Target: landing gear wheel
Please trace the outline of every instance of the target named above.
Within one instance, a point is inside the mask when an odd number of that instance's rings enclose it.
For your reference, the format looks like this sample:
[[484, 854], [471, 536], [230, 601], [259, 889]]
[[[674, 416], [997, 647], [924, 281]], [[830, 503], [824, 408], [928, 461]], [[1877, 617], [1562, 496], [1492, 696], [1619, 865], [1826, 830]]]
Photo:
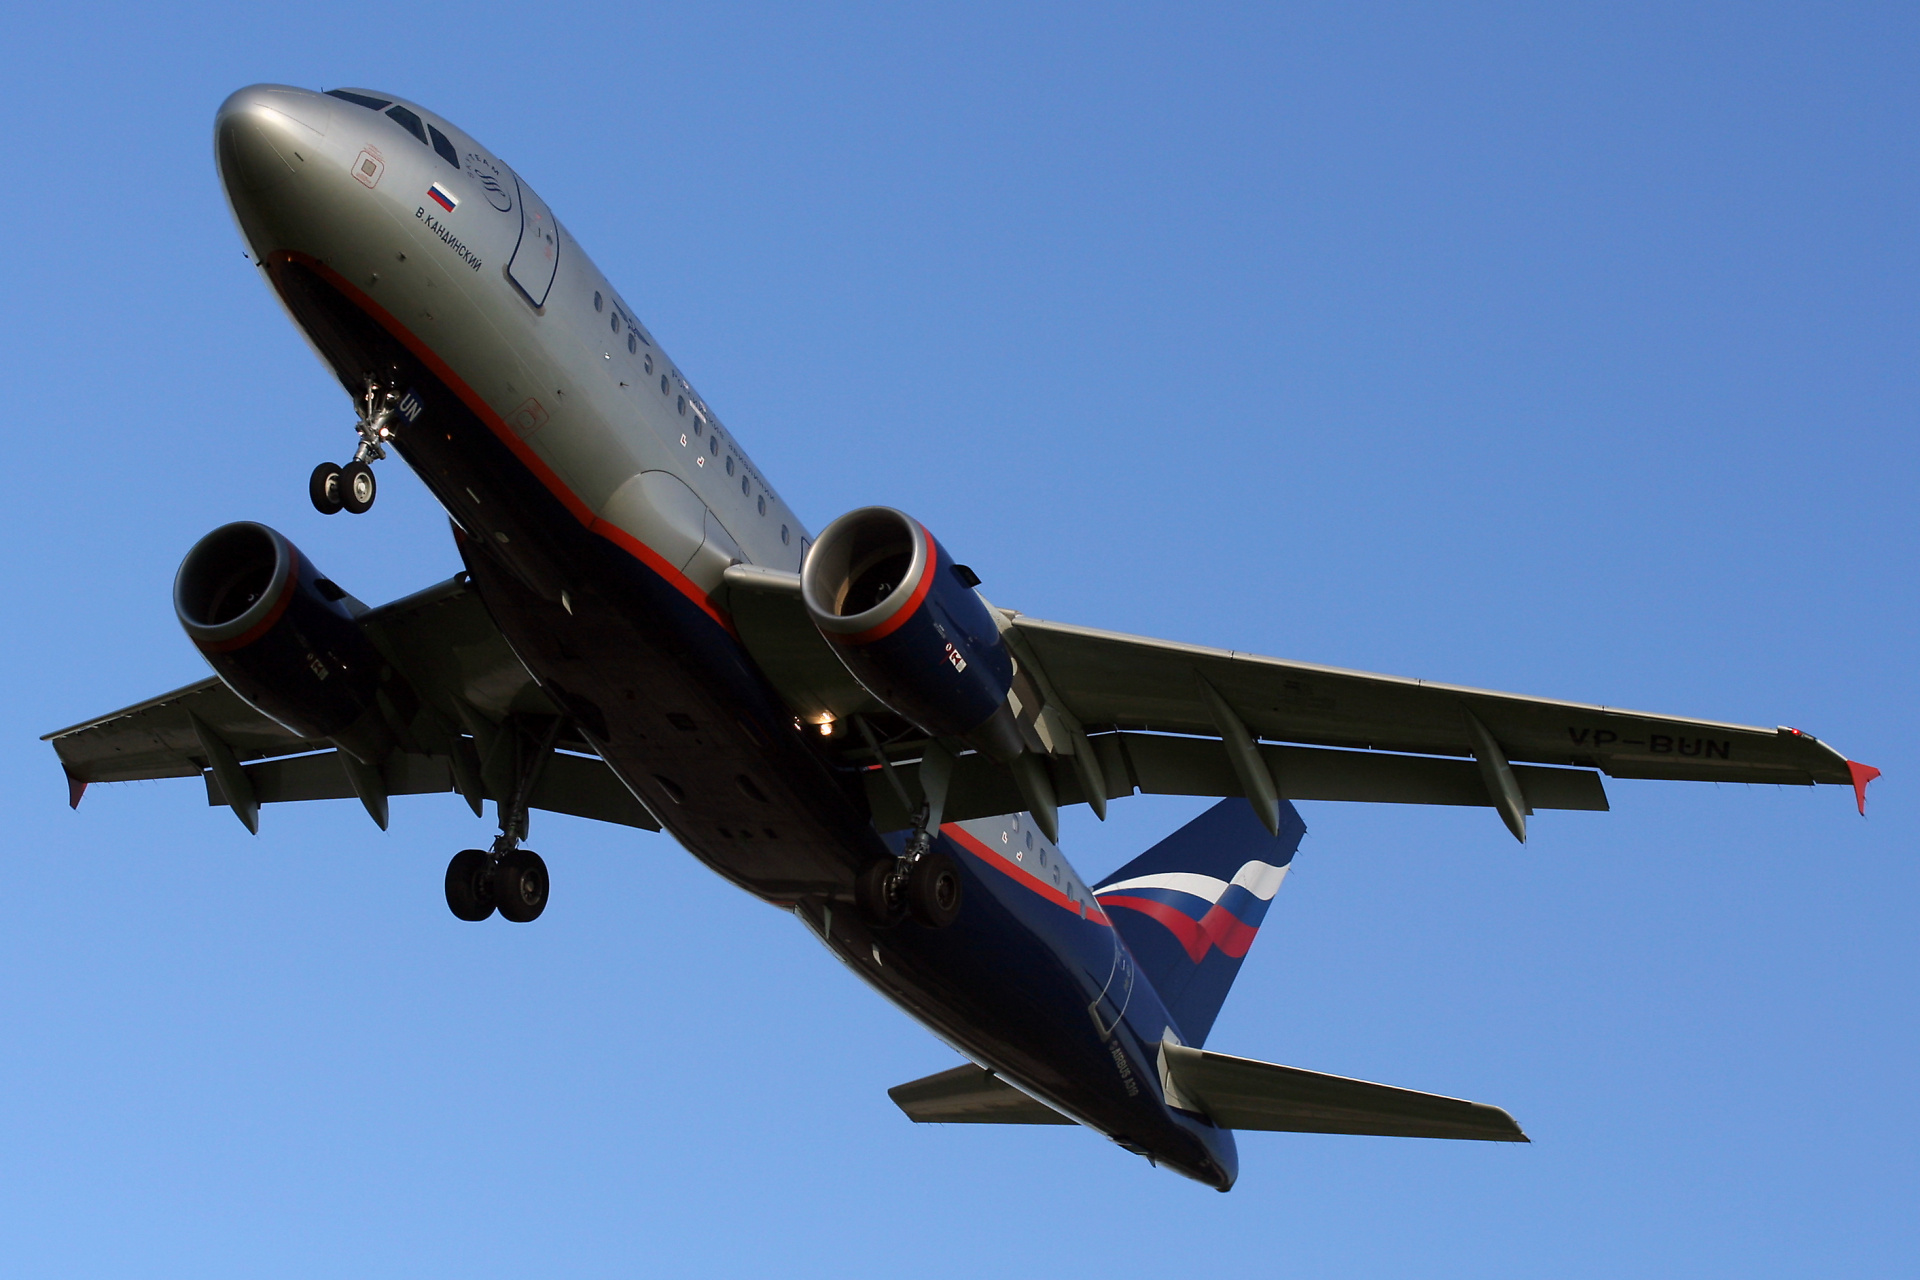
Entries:
[[344, 506], [344, 487], [342, 479], [342, 468], [336, 464], [323, 462], [316, 467], [310, 477], [309, 494], [312, 504], [321, 514], [330, 515], [339, 512]]
[[366, 462], [354, 461], [340, 471], [340, 497], [344, 509], [351, 514], [363, 514], [373, 505], [377, 491], [377, 484], [371, 467]]
[[946, 854], [935, 851], [924, 855], [914, 864], [904, 892], [908, 911], [917, 922], [929, 928], [945, 928], [957, 918], [962, 904], [962, 883], [958, 868]]
[[855, 891], [856, 903], [863, 917], [876, 926], [888, 926], [898, 923], [904, 914], [903, 908], [890, 899], [887, 890], [888, 882], [894, 871], [896, 861], [886, 857], [872, 863], [856, 878]]
[[548, 898], [549, 882], [547, 868], [539, 855], [529, 850], [516, 849], [500, 860], [494, 869], [493, 882], [494, 900], [503, 918], [518, 923], [530, 922], [542, 914]]
[[485, 851], [470, 849], [457, 853], [448, 865], [445, 880], [445, 892], [449, 909], [458, 919], [475, 922], [485, 920], [493, 914], [496, 906], [491, 883], [492, 859]]

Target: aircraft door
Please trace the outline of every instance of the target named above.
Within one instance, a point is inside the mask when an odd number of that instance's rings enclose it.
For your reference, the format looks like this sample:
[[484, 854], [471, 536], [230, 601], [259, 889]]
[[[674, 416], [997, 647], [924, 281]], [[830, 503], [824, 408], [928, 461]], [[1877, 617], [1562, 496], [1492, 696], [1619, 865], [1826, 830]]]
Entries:
[[515, 179], [520, 199], [522, 226], [518, 242], [508, 265], [508, 276], [536, 308], [543, 307], [556, 275], [559, 249], [558, 228], [549, 209], [516, 175]]
[[1112, 931], [1113, 951], [1112, 966], [1105, 985], [1100, 994], [1088, 1007], [1089, 1014], [1102, 1040], [1108, 1039], [1124, 1017], [1132, 995], [1135, 975], [1135, 968], [1131, 957], [1121, 941], [1117, 931]]

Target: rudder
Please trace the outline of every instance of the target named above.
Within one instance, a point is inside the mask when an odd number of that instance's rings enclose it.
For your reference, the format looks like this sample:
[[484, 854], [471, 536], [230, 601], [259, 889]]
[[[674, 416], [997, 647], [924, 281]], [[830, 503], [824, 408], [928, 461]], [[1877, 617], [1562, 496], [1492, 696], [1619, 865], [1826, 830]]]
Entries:
[[1231, 798], [1220, 802], [1112, 874], [1092, 890], [1191, 1046], [1203, 1045], [1306, 829], [1292, 803], [1280, 801], [1278, 837], [1269, 834], [1245, 799]]

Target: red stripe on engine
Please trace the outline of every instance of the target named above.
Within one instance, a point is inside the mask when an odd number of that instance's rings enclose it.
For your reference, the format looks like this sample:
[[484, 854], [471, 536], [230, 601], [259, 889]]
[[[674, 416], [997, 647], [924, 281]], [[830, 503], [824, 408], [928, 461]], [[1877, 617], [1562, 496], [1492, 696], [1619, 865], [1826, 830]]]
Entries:
[[607, 539], [639, 559], [731, 634], [737, 635], [729, 616], [713, 603], [710, 597], [675, 567], [631, 535], [604, 522], [556, 474], [436, 353], [376, 302], [319, 259], [292, 251], [281, 251], [269, 256], [308, 267], [343, 293], [424, 363], [479, 419], [586, 529]]
[[247, 646], [268, 632], [281, 618], [289, 606], [296, 587], [298, 571], [298, 558], [291, 563], [286, 583], [280, 596], [262, 620], [240, 635], [224, 641], [195, 643], [204, 653], [221, 653], [230, 652]]
[[891, 634], [907, 622], [919, 608], [928, 594], [938, 567], [938, 546], [929, 531], [916, 523], [926, 540], [929, 553], [927, 569], [905, 605], [887, 620], [865, 631], [849, 635], [833, 637], [840, 643], [857, 646], [871, 643]]

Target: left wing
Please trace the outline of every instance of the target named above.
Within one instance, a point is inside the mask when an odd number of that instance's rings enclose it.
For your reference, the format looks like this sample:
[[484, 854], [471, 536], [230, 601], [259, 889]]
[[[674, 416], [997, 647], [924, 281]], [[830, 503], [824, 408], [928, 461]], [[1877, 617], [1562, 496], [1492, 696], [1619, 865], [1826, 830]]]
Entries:
[[[1866, 782], [1879, 775], [1805, 733], [1641, 712], [1388, 676], [1083, 628], [996, 609], [1002, 633], [1043, 704], [1030, 712], [1047, 751], [1039, 784], [979, 755], [962, 755], [954, 767], [945, 812], [948, 821], [1035, 808], [1047, 801], [1091, 804], [1103, 814], [1106, 800], [1135, 792], [1248, 797], [1265, 816], [1280, 798], [1493, 806], [1522, 841], [1527, 816], [1539, 808], [1606, 809], [1601, 777], [1852, 786], [1863, 813]], [[801, 600], [798, 575], [736, 565], [727, 571], [725, 589], [743, 641], [801, 719], [873, 719], [879, 708], [814, 629]], [[925, 736], [908, 733], [872, 745], [851, 734], [846, 758], [867, 766], [869, 796], [881, 827], [909, 825], [922, 796], [916, 774]]]

